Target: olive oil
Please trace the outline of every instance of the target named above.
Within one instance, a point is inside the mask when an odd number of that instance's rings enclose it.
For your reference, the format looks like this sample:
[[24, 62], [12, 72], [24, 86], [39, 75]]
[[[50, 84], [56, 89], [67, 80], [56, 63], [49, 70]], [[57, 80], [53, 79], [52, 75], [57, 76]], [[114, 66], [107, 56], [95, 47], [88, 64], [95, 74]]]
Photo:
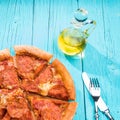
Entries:
[[59, 36], [58, 39], [58, 45], [62, 52], [68, 55], [73, 56], [78, 56], [78, 54], [79, 54], [85, 49], [87, 41], [87, 39], [92, 31], [93, 31], [96, 25], [96, 22], [93, 20], [88, 20], [88, 13], [85, 9], [81, 8], [79, 9], [77, 9], [74, 14], [74, 17], [71, 22], [72, 26], [63, 30], [62, 31]]
[[58, 40], [58, 44], [59, 48], [63, 51], [62, 52], [68, 55], [72, 55], [71, 56], [81, 53], [84, 49], [86, 45], [86, 38], [87, 34], [77, 31], [79, 30], [77, 29], [67, 28], [69, 29], [64, 29], [60, 34]]

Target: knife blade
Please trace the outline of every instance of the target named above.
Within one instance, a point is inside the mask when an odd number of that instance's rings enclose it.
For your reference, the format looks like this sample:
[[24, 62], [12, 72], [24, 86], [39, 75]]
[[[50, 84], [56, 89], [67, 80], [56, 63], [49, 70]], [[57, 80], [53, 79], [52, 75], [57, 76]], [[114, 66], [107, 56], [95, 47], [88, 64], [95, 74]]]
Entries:
[[[110, 120], [114, 120], [114, 119], [110, 113], [109, 109], [106, 104], [103, 100], [101, 96], [100, 97], [97, 102], [97, 105], [101, 112], [102, 111]], [[86, 87], [90, 94], [89, 83], [90, 85], [90, 80], [86, 72], [82, 72], [82, 78]]]

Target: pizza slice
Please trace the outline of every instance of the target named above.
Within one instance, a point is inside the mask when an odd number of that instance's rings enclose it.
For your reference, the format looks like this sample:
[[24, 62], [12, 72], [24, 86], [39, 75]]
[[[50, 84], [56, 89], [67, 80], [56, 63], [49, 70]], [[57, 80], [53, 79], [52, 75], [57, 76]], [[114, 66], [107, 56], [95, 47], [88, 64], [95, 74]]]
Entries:
[[52, 55], [41, 50], [35, 47], [27, 46], [16, 46], [14, 47], [16, 55], [14, 58], [15, 58], [15, 65], [17, 69], [19, 77], [22, 79], [26, 79], [33, 80], [35, 76], [36, 76], [47, 66], [48, 62], [52, 57]]
[[9, 50], [7, 49], [3, 49], [5, 50], [1, 50], [0, 53], [0, 88], [4, 88], [11, 89], [15, 88], [19, 86], [19, 83], [16, 70], [14, 66], [13, 58], [10, 54]]
[[47, 96], [56, 98], [64, 100], [74, 100], [75, 98], [75, 90], [73, 81], [69, 73], [65, 67], [59, 60], [55, 59], [51, 65], [49, 62], [49, 61], [52, 56], [52, 55], [41, 50], [37, 48], [29, 46], [15, 46], [16, 60], [15, 58], [16, 64], [16, 65], [19, 76], [21, 76], [21, 88], [25, 90], [30, 92], [34, 92], [44, 96]]
[[[54, 86], [50, 89], [49, 94], [50, 94], [54, 93], [55, 89], [57, 92], [61, 86], [65, 88], [68, 94], [68, 99], [71, 100], [75, 100], [76, 94], [75, 93], [75, 89], [74, 82], [70, 74], [64, 65], [57, 59], [55, 59], [52, 63], [54, 74], [54, 81], [58, 81], [57, 82], [56, 86]], [[54, 94], [57, 95], [57, 93]], [[61, 80], [61, 85], [60, 83]]]
[[64, 100], [74, 100], [75, 98], [75, 90], [73, 81], [70, 75], [63, 64], [58, 60], [56, 59], [51, 63], [53, 64], [49, 64], [43, 72], [37, 76], [34, 82], [36, 86], [36, 88], [40, 89], [39, 90], [39, 93], [44, 96], [47, 96], [56, 98]]
[[34, 116], [32, 111], [30, 110], [27, 99], [26, 100], [26, 95], [19, 87], [18, 89], [14, 89], [10, 90], [6, 89], [0, 89], [0, 118], [3, 120], [9, 118], [11, 120], [13, 119], [18, 120], [34, 120]]
[[72, 120], [72, 119], [74, 115], [76, 110], [77, 104], [76, 102], [69, 102], [56, 99], [49, 98], [45, 97], [42, 97], [38, 95], [32, 94], [28, 94], [27, 97], [28, 100], [32, 110], [33, 110], [33, 111], [35, 115], [35, 119], [38, 120]]
[[27, 100], [26, 99], [21, 97], [21, 98], [14, 99], [14, 100], [10, 102], [7, 106], [7, 112], [9, 113], [10, 117], [15, 119], [22, 120], [34, 120], [34, 116], [32, 111], [29, 109]]

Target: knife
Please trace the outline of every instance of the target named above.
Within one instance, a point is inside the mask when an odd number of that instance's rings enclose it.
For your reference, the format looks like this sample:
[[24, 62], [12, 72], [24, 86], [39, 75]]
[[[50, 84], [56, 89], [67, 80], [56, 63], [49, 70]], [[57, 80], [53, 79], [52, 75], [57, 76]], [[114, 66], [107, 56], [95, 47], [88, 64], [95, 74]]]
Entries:
[[[102, 111], [110, 120], [114, 120], [114, 119], [110, 113], [109, 109], [106, 104], [103, 100], [101, 96], [100, 97], [97, 102], [97, 105], [101, 112]], [[82, 72], [82, 77], [85, 85], [88, 91], [90, 92], [89, 89], [90, 80], [86, 72]]]

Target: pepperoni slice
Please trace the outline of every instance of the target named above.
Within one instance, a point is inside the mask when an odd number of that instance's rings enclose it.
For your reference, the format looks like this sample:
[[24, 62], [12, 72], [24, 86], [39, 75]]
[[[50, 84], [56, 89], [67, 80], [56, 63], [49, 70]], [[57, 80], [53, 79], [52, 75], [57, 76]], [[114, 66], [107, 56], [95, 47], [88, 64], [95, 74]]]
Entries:
[[62, 85], [56, 85], [54, 86], [49, 90], [48, 95], [49, 96], [60, 99], [67, 100], [68, 100], [68, 96], [69, 98], [66, 88]]
[[47, 64], [47, 62], [45, 60], [37, 59], [34, 57], [26, 55], [22, 55], [20, 56], [16, 56], [17, 65], [19, 76], [23, 78], [27, 78], [31, 80], [32, 79], [45, 67], [43, 66]]
[[22, 79], [24, 80], [20, 80], [22, 81], [21, 84], [21, 88], [25, 90], [26, 91], [28, 91], [38, 93], [39, 91], [39, 89], [38, 89], [36, 84], [35, 84], [34, 80]]
[[13, 65], [13, 62], [10, 60], [6, 60], [1, 62], [0, 63], [0, 69], [1, 67], [0, 72], [0, 87], [3, 88], [11, 89], [15, 88], [19, 86], [19, 83], [17, 73]]
[[35, 79], [36, 83], [40, 84], [41, 83], [45, 83], [49, 82], [53, 80], [53, 74], [50, 66], [48, 66], [43, 72], [39, 74], [39, 76]]
[[24, 114], [28, 112], [29, 110], [27, 106], [27, 104], [24, 98], [19, 98], [14, 101], [10, 101], [12, 102], [7, 105], [7, 110], [10, 116], [14, 118], [21, 118]]
[[34, 115], [33, 112], [29, 111], [27, 112], [20, 118], [18, 119], [21, 120], [36, 120]]
[[23, 89], [22, 91], [19, 87], [18, 89], [11, 89], [13, 90], [5, 89], [0, 89], [0, 108], [6, 108], [9, 103], [12, 103], [10, 102], [15, 100], [15, 99], [20, 97], [20, 98], [25, 96], [24, 92], [23, 94]]
[[61, 120], [62, 112], [60, 108], [53, 103], [48, 100], [36, 100], [32, 102], [34, 103], [33, 104], [34, 110], [37, 110], [38, 112], [37, 120], [39, 117], [39, 120]]
[[2, 88], [6, 88], [10, 89], [15, 88], [19, 86], [19, 83], [16, 71], [14, 71], [16, 70], [12, 67], [7, 69], [3, 71], [2, 71], [0, 75], [2, 79], [1, 82], [1, 86]]

